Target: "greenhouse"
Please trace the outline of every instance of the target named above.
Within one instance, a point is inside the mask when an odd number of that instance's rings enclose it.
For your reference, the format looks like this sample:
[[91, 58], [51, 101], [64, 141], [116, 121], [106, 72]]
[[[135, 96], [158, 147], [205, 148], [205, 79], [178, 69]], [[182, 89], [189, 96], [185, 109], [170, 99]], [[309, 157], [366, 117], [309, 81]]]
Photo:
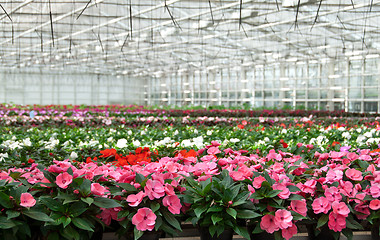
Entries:
[[0, 0], [0, 239], [9, 240], [335, 240], [380, 240], [380, 0], [64, 0]]
[[137, 104], [181, 106], [194, 105], [208, 106], [213, 105], [236, 106], [244, 104], [254, 107], [285, 107], [301, 109], [340, 110], [359, 112], [377, 112], [379, 108], [379, 32], [379, 3], [375, 1], [343, 1], [339, 0], [317, 1], [296, 0], [270, 1], [181, 0], [163, 1], [104, 0], [24, 1], [2, 1], [1, 48], [1, 84], [0, 101], [22, 104]]

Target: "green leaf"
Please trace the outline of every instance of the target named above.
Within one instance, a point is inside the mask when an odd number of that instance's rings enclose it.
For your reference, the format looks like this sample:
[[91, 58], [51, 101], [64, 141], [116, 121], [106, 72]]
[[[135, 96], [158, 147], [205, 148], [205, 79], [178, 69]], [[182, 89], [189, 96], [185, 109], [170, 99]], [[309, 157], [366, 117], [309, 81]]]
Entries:
[[250, 236], [248, 232], [246, 227], [242, 227], [237, 225], [235, 225], [233, 229], [234, 229], [235, 232], [246, 239], [250, 239]]
[[281, 192], [283, 191], [281, 190], [273, 190], [269, 192], [266, 196], [268, 198], [272, 198], [276, 196]]
[[121, 219], [128, 216], [129, 215], [129, 211], [127, 210], [121, 210], [123, 211], [119, 211], [117, 216], [119, 220], [120, 219]]
[[135, 180], [136, 182], [141, 184], [145, 179], [145, 178], [142, 174], [138, 173], [136, 173]]
[[0, 216], [0, 229], [9, 229], [15, 227], [16, 225], [12, 220], [8, 220], [6, 217], [2, 216]]
[[211, 217], [211, 219], [213, 223], [213, 225], [217, 225], [215, 224], [217, 223], [222, 220], [223, 220], [223, 218], [219, 216], [218, 216], [215, 214], [214, 213]]
[[76, 202], [70, 206], [69, 211], [70, 216], [74, 217], [78, 217], [79, 216], [87, 210], [87, 205], [85, 203], [81, 202]]
[[52, 219], [46, 214], [40, 211], [39, 211], [32, 209], [28, 209], [30, 210], [23, 211], [23, 214], [33, 219], [44, 222], [53, 222], [53, 219]]
[[121, 207], [123, 206], [116, 201], [117, 200], [107, 198], [99, 197], [98, 197], [94, 199], [94, 204], [99, 207], [104, 208], [112, 208]]
[[342, 233], [346, 236], [348, 240], [352, 240], [353, 238], [353, 231], [350, 229], [346, 228], [342, 230]]
[[59, 218], [55, 221], [58, 225], [61, 224], [62, 224], [65, 229], [71, 222], [71, 218], [69, 217], [63, 216]]
[[351, 218], [349, 217], [347, 218], [346, 219], [346, 227], [352, 229], [358, 229], [363, 230], [363, 226], [351, 217]]
[[72, 223], [77, 227], [81, 229], [89, 231], [94, 232], [94, 226], [91, 222], [86, 219], [82, 218], [72, 218]]
[[208, 209], [208, 206], [204, 205], [200, 206], [195, 209], [194, 208], [194, 212], [197, 217], [197, 218], [201, 218], [200, 217], [202, 214], [203, 213]]
[[290, 185], [286, 187], [288, 188], [290, 192], [297, 192], [301, 191], [298, 187], [293, 185]]
[[318, 219], [317, 228], [319, 228], [326, 224], [329, 218], [330, 217], [326, 214], [324, 214]]
[[80, 236], [78, 232], [73, 228], [71, 226], [67, 226], [69, 227], [64, 228], [62, 232], [62, 234], [65, 238], [69, 239], [80, 240]]
[[224, 210], [224, 208], [218, 205], [215, 205], [213, 206], [206, 211], [208, 212], [220, 212]]
[[50, 232], [48, 236], [47, 240], [60, 240], [60, 237], [58, 233], [56, 232]]
[[275, 240], [283, 240], [281, 233], [281, 231], [276, 231], [274, 234]]
[[119, 186], [128, 192], [134, 192], [138, 190], [132, 185], [128, 183], [117, 183], [115, 184]]
[[305, 198], [303, 196], [296, 194], [291, 194], [291, 196], [287, 199], [290, 200], [302, 200]]
[[91, 205], [94, 201], [94, 199], [90, 197], [86, 197], [88, 198], [81, 198], [82, 201], [86, 203], [90, 206], [91, 206]]
[[50, 210], [55, 211], [63, 212], [64, 211], [64, 207], [61, 202], [55, 200], [50, 197], [40, 197], [39, 201], [50, 209]]
[[7, 210], [6, 212], [8, 217], [6, 218], [9, 219], [10, 219], [18, 217], [20, 214], [20, 212], [12, 210]]
[[88, 179], [84, 179], [82, 184], [80, 185], [79, 190], [80, 193], [85, 196], [89, 195], [91, 192], [91, 181]]
[[10, 196], [4, 193], [5, 192], [0, 192], [0, 205], [1, 205], [6, 208], [12, 208], [13, 206], [12, 202], [10, 200]]
[[160, 212], [162, 213], [163, 217], [170, 225], [179, 230], [181, 230], [181, 227], [179, 221], [174, 217], [172, 213], [165, 211]]
[[237, 211], [235, 209], [231, 208], [227, 208], [226, 211], [227, 213], [235, 219], [236, 219], [237, 213]]
[[74, 202], [78, 201], [78, 198], [77, 200], [76, 196], [60, 192], [59, 193], [57, 197], [59, 199], [65, 200], [63, 201], [63, 205]]
[[152, 202], [150, 206], [150, 207], [153, 212], [157, 212], [155, 211], [159, 210], [160, 206], [161, 205], [157, 202]]
[[140, 238], [144, 233], [143, 231], [140, 231], [136, 229], [136, 226], [134, 229], [134, 240], [136, 240]]
[[259, 214], [251, 210], [243, 209], [245, 210], [237, 210], [237, 216], [238, 218], [247, 219], [251, 219], [256, 218], [261, 216], [261, 214]]

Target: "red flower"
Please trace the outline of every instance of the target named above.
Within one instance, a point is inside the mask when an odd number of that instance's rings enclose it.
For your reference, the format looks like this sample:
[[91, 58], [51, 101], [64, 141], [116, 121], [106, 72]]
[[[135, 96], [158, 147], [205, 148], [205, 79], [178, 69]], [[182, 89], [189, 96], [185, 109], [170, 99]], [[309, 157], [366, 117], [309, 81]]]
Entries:
[[30, 158], [28, 161], [28, 163], [34, 163], [35, 161], [35, 160]]
[[100, 157], [105, 158], [113, 156], [117, 155], [116, 154], [116, 149], [112, 149], [114, 148], [110, 149], [106, 149], [99, 152], [103, 155], [99, 156]]

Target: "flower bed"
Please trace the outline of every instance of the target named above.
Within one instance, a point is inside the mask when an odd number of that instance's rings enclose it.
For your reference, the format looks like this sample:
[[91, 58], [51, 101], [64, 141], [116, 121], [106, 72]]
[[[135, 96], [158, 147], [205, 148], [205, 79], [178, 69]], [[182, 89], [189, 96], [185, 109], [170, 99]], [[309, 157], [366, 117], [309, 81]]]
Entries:
[[[336, 238], [342, 233], [350, 239], [355, 230], [378, 230], [380, 219], [380, 125], [374, 115], [372, 119], [357, 119], [353, 122], [337, 118], [314, 118], [326, 114], [313, 112], [314, 116], [300, 117], [307, 112], [285, 112], [266, 111], [260, 116], [255, 111], [233, 110], [217, 110], [209, 112], [202, 110], [186, 111], [154, 110], [136, 106], [123, 107], [117, 106], [88, 107], [84, 106], [51, 106], [27, 108], [18, 106], [13, 108], [2, 106], [0, 124], [0, 236], [4, 239], [36, 239], [41, 235], [53, 239], [91, 239], [103, 230], [116, 232], [120, 236], [138, 239], [147, 231], [174, 236], [179, 233], [183, 222], [190, 222], [203, 231], [207, 239], [230, 230], [248, 239], [264, 232], [278, 239], [289, 239], [305, 226], [310, 230], [310, 235], [316, 235], [325, 230]], [[226, 117], [214, 117], [215, 113]]]
[[34, 164], [24, 168], [11, 168], [0, 173], [1, 221], [2, 236], [8, 236], [10, 228], [20, 239], [31, 234], [34, 230], [23, 227], [29, 225], [46, 235], [64, 237], [69, 239], [78, 236], [89, 238], [97, 225], [110, 225], [114, 221], [118, 226], [116, 230], [121, 235], [132, 234], [138, 239], [145, 231], [160, 230], [173, 235], [180, 229], [180, 221], [187, 219], [209, 229], [211, 235], [220, 234], [227, 228], [231, 228], [240, 235], [249, 238], [249, 234], [245, 227], [238, 219], [242, 219], [255, 226], [254, 232], [266, 231], [280, 238], [288, 239], [297, 233], [297, 224], [304, 222], [315, 225], [317, 230], [326, 225], [333, 235], [341, 232], [348, 237], [352, 236], [352, 230], [361, 229], [376, 224], [380, 215], [380, 170], [380, 153], [362, 149], [359, 153], [341, 152], [315, 153], [312, 159], [307, 160], [300, 156], [285, 152], [271, 150], [268, 155], [261, 156], [242, 150], [220, 149], [220, 144], [214, 141], [209, 145], [197, 152], [181, 151], [174, 157], [164, 157], [155, 162], [149, 162], [144, 159], [120, 166], [113, 161], [120, 157], [116, 151], [103, 151], [103, 158], [107, 158], [109, 163], [90, 161], [83, 163], [68, 161], [55, 161], [49, 166]]

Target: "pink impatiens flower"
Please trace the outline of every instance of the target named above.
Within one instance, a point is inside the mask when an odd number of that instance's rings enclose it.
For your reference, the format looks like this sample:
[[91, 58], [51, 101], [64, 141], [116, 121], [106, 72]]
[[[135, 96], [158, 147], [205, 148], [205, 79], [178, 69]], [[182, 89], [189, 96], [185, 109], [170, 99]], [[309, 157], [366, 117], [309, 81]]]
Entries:
[[104, 195], [107, 190], [106, 188], [102, 186], [98, 183], [92, 183], [91, 186], [91, 193], [95, 195]]
[[293, 225], [285, 229], [282, 229], [282, 237], [286, 239], [287, 240], [288, 240], [294, 236], [296, 233], [297, 235], [297, 227], [294, 223]]
[[329, 229], [330, 229], [336, 232], [341, 232], [345, 227], [346, 229], [346, 217], [342, 216], [342, 215], [332, 212], [329, 214], [329, 218], [328, 225]]
[[180, 202], [180, 199], [175, 195], [170, 195], [172, 196], [167, 196], [163, 198], [163, 205], [167, 207], [170, 212], [174, 214], [180, 214], [180, 209], [181, 211], [182, 206]]
[[273, 184], [273, 186], [272, 186], [274, 190], [280, 190], [282, 191], [278, 193], [278, 197], [282, 199], [288, 199], [290, 195], [290, 191], [286, 186], [285, 184], [279, 184], [275, 183], [277, 184]]
[[373, 198], [379, 198], [380, 196], [380, 184], [373, 184], [370, 188], [370, 192]]
[[136, 194], [132, 194], [128, 195], [127, 199], [125, 200], [127, 201], [129, 206], [134, 207], [138, 206], [146, 195], [142, 190], [141, 192], [140, 192]]
[[331, 209], [331, 205], [329, 201], [324, 197], [320, 197], [320, 198], [315, 199], [312, 204], [312, 208], [313, 208], [315, 214], [323, 213], [327, 214], [330, 209]]
[[303, 200], [292, 200], [291, 202], [291, 206], [292, 210], [302, 215], [302, 216], [306, 216], [307, 214], [307, 206], [305, 201]]
[[369, 208], [376, 211], [376, 210], [380, 209], [380, 200], [378, 199], [374, 199], [376, 200], [371, 200], [370, 205], [369, 203]]
[[279, 230], [279, 226], [276, 224], [275, 220], [275, 216], [269, 214], [264, 216], [261, 219], [260, 225], [261, 229], [266, 231], [271, 234]]
[[36, 201], [30, 193], [22, 193], [20, 199], [20, 205], [24, 207], [33, 207], [36, 203]]
[[56, 184], [61, 188], [66, 189], [71, 183], [73, 179], [73, 176], [66, 172], [59, 174], [56, 178]]
[[333, 212], [337, 214], [341, 215], [345, 217], [347, 217], [350, 212], [349, 208], [347, 206], [344, 202], [333, 202], [332, 205]]
[[153, 212], [151, 209], [144, 207], [145, 208], [140, 208], [137, 212], [133, 217], [132, 220], [132, 224], [134, 224], [135, 225], [137, 230], [142, 231], [147, 231], [145, 230], [151, 231], [154, 229], [155, 223], [157, 217]]
[[348, 169], [345, 173], [348, 178], [355, 181], [361, 181], [363, 179], [362, 172], [358, 170], [354, 169]]
[[292, 226], [293, 222], [292, 224], [293, 217], [291, 214], [291, 212], [283, 209], [282, 209], [275, 211], [275, 219], [276, 223], [279, 227], [281, 229], [285, 229]]
[[158, 199], [164, 196], [165, 194], [165, 190], [164, 185], [160, 182], [161, 181], [148, 179], [144, 188], [145, 191], [150, 200], [154, 200], [156, 198]]

